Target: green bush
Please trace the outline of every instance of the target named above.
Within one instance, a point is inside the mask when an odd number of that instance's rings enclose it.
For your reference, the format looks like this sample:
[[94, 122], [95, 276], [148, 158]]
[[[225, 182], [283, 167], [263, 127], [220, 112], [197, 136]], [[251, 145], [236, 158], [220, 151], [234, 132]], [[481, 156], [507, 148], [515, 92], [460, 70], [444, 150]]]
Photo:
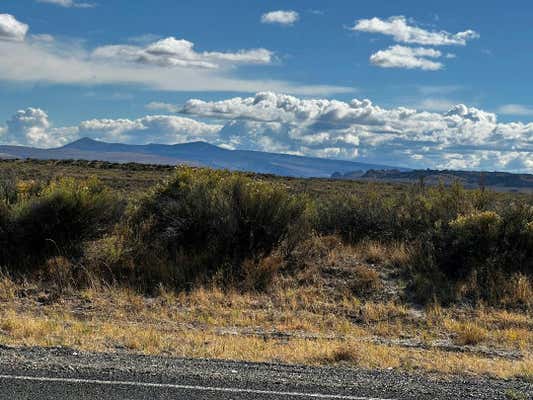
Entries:
[[386, 194], [371, 190], [357, 194], [332, 195], [318, 200], [317, 205], [318, 214], [316, 228], [321, 234], [339, 234], [347, 241], [355, 243], [368, 239], [384, 242], [391, 241], [409, 242], [418, 252], [405, 272], [415, 298], [432, 301], [436, 298], [448, 300], [463, 298], [472, 298], [497, 303], [502, 297], [504, 283], [514, 274], [533, 275], [533, 207], [526, 201], [512, 200], [506, 197], [496, 197], [495, 193], [484, 190], [466, 190], [457, 183], [449, 187], [442, 185], [426, 188], [411, 186], [397, 193]]
[[50, 184], [35, 194], [31, 185], [22, 185], [19, 190], [17, 203], [8, 206], [4, 203], [0, 210], [0, 240], [4, 241], [3, 251], [0, 252], [0, 265], [16, 270], [33, 270], [38, 268], [50, 257], [60, 255], [68, 257], [76, 257], [80, 255], [83, 241], [97, 237], [107, 230], [118, 220], [123, 208], [123, 202], [118, 200], [95, 179], [80, 181], [72, 179], [63, 179]]
[[227, 280], [239, 281], [243, 274], [242, 265], [245, 260], [256, 262], [267, 255], [293, 232], [299, 232], [294, 226], [302, 223], [307, 205], [305, 201], [289, 193], [281, 186], [252, 179], [239, 173], [182, 167], [178, 170], [174, 178], [143, 199], [131, 214], [123, 233], [125, 245], [132, 249], [129, 253], [131, 268], [136, 271], [137, 278], [149, 283], [158, 282], [170, 283], [181, 288], [216, 274]]
[[[505, 296], [504, 290], [507, 281], [518, 274], [531, 277], [533, 270], [533, 242], [529, 227], [533, 218], [533, 208], [525, 204], [513, 204], [497, 213], [493, 211], [477, 211], [467, 215], [461, 215], [445, 225], [440, 225], [433, 231], [426, 235], [423, 248], [428, 250], [415, 267], [415, 291], [433, 292], [438, 298], [454, 299], [469, 298], [476, 301], [482, 300], [492, 304], [498, 304]], [[455, 284], [455, 292], [448, 290]], [[438, 275], [439, 279], [429, 279]]]
[[326, 234], [340, 234], [344, 239], [354, 243], [366, 239], [370, 239], [383, 241], [412, 240], [418, 239], [420, 235], [432, 231], [438, 224], [446, 224], [462, 213], [467, 213], [476, 209], [476, 204], [488, 205], [490, 196], [481, 194], [475, 191], [466, 191], [460, 185], [456, 184], [450, 187], [440, 186], [423, 189], [416, 186], [409, 187], [397, 194], [387, 195], [376, 190], [369, 190], [355, 195], [351, 194], [331, 195], [318, 201], [317, 231]]
[[6, 260], [8, 256], [8, 233], [10, 229], [10, 225], [11, 223], [10, 218], [10, 214], [8, 206], [4, 202], [0, 200], [0, 267], [3, 267], [1, 260]]

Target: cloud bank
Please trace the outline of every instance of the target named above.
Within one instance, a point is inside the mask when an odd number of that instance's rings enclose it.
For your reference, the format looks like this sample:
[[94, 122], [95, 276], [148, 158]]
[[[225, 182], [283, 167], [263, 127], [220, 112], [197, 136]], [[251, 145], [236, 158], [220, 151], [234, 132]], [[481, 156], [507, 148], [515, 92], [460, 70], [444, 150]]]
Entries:
[[533, 123], [499, 123], [495, 114], [460, 104], [443, 113], [429, 112], [402, 107], [384, 109], [367, 100], [353, 100], [349, 102], [321, 99], [312, 100], [271, 93], [259, 93], [254, 97], [236, 98], [215, 102], [207, 102], [200, 100], [190, 100], [180, 110], [185, 115], [229, 120], [221, 132], [221, 139], [228, 146], [253, 148], [270, 151], [284, 151], [292, 153], [335, 157], [376, 163], [408, 166], [415, 168], [440, 168], [533, 171]]
[[[306, 99], [269, 92], [263, 92], [249, 97], [237, 97], [219, 101], [188, 100], [182, 107], [161, 103], [152, 103], [152, 108], [178, 112], [184, 116], [168, 115], [150, 115], [136, 119], [94, 119], [69, 127], [54, 127], [43, 110], [32, 108], [19, 111], [0, 130], [0, 142], [46, 147], [58, 146], [85, 136], [101, 140], [128, 143], [178, 143], [196, 140], [204, 140], [227, 148], [246, 149], [355, 160], [363, 162], [419, 168], [436, 168], [502, 170], [533, 173], [533, 123], [499, 123], [495, 114], [461, 104], [453, 106], [446, 112], [429, 112], [403, 107], [385, 109], [374, 104], [369, 100], [353, 100], [349, 102], [325, 99]], [[193, 118], [213, 121], [209, 123], [198, 121]]]

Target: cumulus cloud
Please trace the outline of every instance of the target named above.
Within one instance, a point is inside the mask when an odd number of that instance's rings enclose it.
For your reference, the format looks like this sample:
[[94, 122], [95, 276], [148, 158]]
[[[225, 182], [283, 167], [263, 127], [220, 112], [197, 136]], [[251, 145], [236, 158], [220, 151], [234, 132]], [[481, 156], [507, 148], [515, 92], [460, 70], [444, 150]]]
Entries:
[[299, 13], [295, 11], [289, 10], [276, 10], [278, 11], [273, 11], [266, 13], [261, 16], [261, 23], [273, 24], [288, 25], [292, 25], [299, 20]]
[[154, 143], [172, 144], [199, 140], [208, 141], [218, 141], [217, 136], [223, 125], [209, 124], [184, 117], [168, 115], [151, 115], [136, 119], [95, 119], [83, 121], [77, 126], [54, 127], [50, 121], [48, 115], [44, 110], [37, 108], [29, 108], [19, 111], [6, 122], [6, 126], [0, 126], [0, 142], [14, 145], [25, 145], [46, 148], [61, 146], [80, 138], [85, 137], [112, 142], [139, 144]]
[[81, 2], [77, 2], [73, 0], [37, 0], [37, 2], [42, 3], [46, 3], [55, 5], [67, 8], [90, 8], [95, 7], [95, 4], [91, 3]]
[[173, 37], [169, 37], [150, 44], [146, 47], [142, 47], [129, 45], [112, 45], [99, 47], [94, 50], [92, 54], [95, 58], [117, 61], [119, 62], [149, 64], [165, 67], [186, 67], [215, 69], [225, 65], [250, 64], [268, 64], [272, 62], [273, 52], [263, 48], [247, 50], [240, 50], [234, 53], [228, 52], [195, 52], [193, 42], [182, 39], [177, 39]]
[[429, 31], [414, 25], [410, 25], [404, 16], [394, 16], [384, 20], [376, 17], [369, 19], [359, 19], [350, 30], [372, 33], [387, 35], [392, 37], [396, 42], [414, 44], [438, 46], [449, 45], [466, 45], [467, 41], [474, 39], [479, 38], [479, 34], [471, 29], [453, 34], [446, 31]]
[[13, 16], [9, 14], [0, 14], [0, 40], [13, 41], [22, 41], [24, 40], [29, 29], [29, 26], [19, 21]]
[[4, 142], [11, 144], [50, 147], [66, 143], [71, 139], [68, 131], [63, 129], [56, 132], [58, 134], [51, 134], [51, 125], [46, 112], [38, 108], [29, 108], [19, 111], [7, 121], [4, 136]]
[[[219, 101], [188, 100], [183, 106], [173, 106], [181, 115], [150, 115], [136, 119], [97, 119], [84, 121], [75, 126], [54, 127], [43, 110], [32, 108], [20, 111], [8, 121], [5, 127], [0, 127], [0, 140], [5, 143], [50, 147], [61, 145], [81, 137], [88, 137], [107, 141], [129, 143], [175, 143], [203, 140], [231, 149], [247, 149], [354, 160], [363, 162], [421, 168], [482, 169], [533, 172], [533, 123], [499, 123], [496, 114], [459, 104], [444, 112], [419, 111], [407, 107], [382, 108], [367, 100], [354, 99], [349, 102], [326, 99], [306, 99], [269, 92], [262, 92], [250, 97], [237, 97]], [[153, 107], [161, 109], [163, 102]], [[166, 103], [165, 107], [170, 112], [170, 105]], [[214, 123], [205, 123], [210, 118]]]
[[153, 143], [171, 144], [202, 140], [203, 141], [216, 141], [218, 132], [221, 130], [222, 126], [217, 124], [208, 124], [184, 117], [164, 115], [150, 115], [135, 120], [125, 119], [97, 119], [85, 121], [79, 124], [77, 128], [79, 137], [89, 137], [101, 140], [114, 142], [142, 144]]
[[[369, 19], [359, 19], [350, 30], [387, 35], [392, 37], [394, 41], [407, 44], [416, 44], [428, 46], [445, 46], [456, 45], [465, 46], [469, 40], [479, 38], [479, 34], [473, 30], [467, 30], [453, 34], [443, 30], [439, 31], [430, 31], [414, 25], [410, 25], [404, 16], [394, 16], [387, 19], [381, 19], [376, 17]], [[381, 50], [371, 55], [370, 60], [373, 65], [385, 68], [395, 68], [418, 69], [436, 71], [443, 68], [443, 63], [433, 59], [440, 58], [452, 59], [457, 56], [452, 53], [444, 54], [434, 48], [411, 47], [396, 45], [385, 50]]]
[[436, 71], [443, 68], [443, 64], [440, 62], [431, 60], [442, 56], [441, 52], [437, 50], [429, 48], [414, 48], [397, 45], [394, 45], [385, 50], [381, 50], [371, 55], [370, 60], [372, 64], [384, 68], [394, 68], [417, 69], [432, 71]]
[[244, 148], [351, 159], [382, 164], [401, 165], [417, 168], [460, 168], [514, 170], [531, 172], [533, 168], [533, 124], [515, 123], [499, 123], [495, 114], [463, 105], [457, 105], [443, 113], [427, 112], [403, 107], [384, 109], [367, 100], [353, 100], [349, 102], [321, 99], [305, 99], [272, 93], [259, 93], [253, 97], [235, 98], [213, 102], [191, 99], [179, 111], [186, 115], [228, 120], [218, 137], [226, 147]]

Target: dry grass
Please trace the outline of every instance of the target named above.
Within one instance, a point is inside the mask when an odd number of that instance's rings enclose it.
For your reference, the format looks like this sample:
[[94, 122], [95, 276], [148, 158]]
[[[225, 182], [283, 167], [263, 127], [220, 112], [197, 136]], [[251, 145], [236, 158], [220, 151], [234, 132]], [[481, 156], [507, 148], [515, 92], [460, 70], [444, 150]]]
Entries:
[[344, 363], [365, 368], [392, 368], [406, 370], [419, 370], [455, 374], [484, 374], [501, 377], [517, 377], [530, 376], [533, 369], [533, 360], [529, 357], [519, 361], [486, 358], [475, 355], [442, 352], [434, 350], [406, 349], [398, 346], [358, 343], [342, 340], [313, 340], [296, 338], [289, 340], [233, 335], [220, 335], [212, 330], [170, 329], [163, 326], [155, 327], [142, 324], [115, 323], [111, 321], [81, 320], [73, 318], [72, 315], [61, 314], [38, 317], [10, 312], [2, 317], [0, 341], [5, 344], [49, 346], [67, 346], [90, 351], [112, 351], [123, 349], [145, 354], [164, 354], [183, 357], [194, 357], [257, 361], [279, 361], [293, 363], [320, 365]]
[[374, 293], [382, 287], [382, 283], [380, 279], [379, 274], [374, 270], [364, 265], [357, 265], [354, 269], [354, 274], [355, 278], [351, 286], [352, 290], [356, 295], [361, 296], [366, 296], [370, 295]]
[[16, 297], [17, 289], [17, 285], [7, 276], [0, 274], [0, 301], [13, 301]]
[[[0, 343], [11, 345], [67, 346], [90, 351], [131, 351], [136, 353], [258, 361], [276, 361], [320, 365], [342, 363], [367, 368], [389, 368], [453, 373], [482, 374], [501, 377], [517, 377], [530, 380], [533, 373], [533, 322], [530, 315], [484, 309], [467, 310], [434, 308], [423, 314], [397, 302], [364, 302], [351, 296], [332, 298], [330, 293], [317, 286], [288, 287], [288, 282], [277, 282], [276, 288], [267, 293], [242, 293], [235, 291], [224, 292], [216, 288], [200, 288], [189, 293], [176, 294], [162, 289], [157, 297], [146, 298], [129, 289], [119, 288], [92, 288], [50, 304], [38, 302], [36, 297], [17, 298], [17, 292], [40, 293], [37, 287], [18, 288], [13, 284], [3, 284], [14, 297], [3, 296], [0, 302]], [[518, 360], [486, 356], [480, 353], [460, 353], [430, 348], [404, 347], [393, 340], [409, 338], [426, 343], [447, 337], [454, 338], [456, 343], [472, 344], [479, 343], [505, 350], [519, 349], [524, 357]], [[371, 339], [378, 337], [385, 341], [380, 343]]]
[[529, 309], [533, 309], [533, 281], [526, 276], [520, 273], [513, 276], [504, 289], [508, 296], [504, 299], [504, 303], [515, 305], [522, 305]]
[[[67, 346], [90, 351], [130, 351], [139, 353], [259, 361], [277, 361], [318, 365], [342, 363], [367, 368], [388, 368], [456, 373], [481, 374], [530, 380], [533, 375], [533, 318], [529, 311], [515, 312], [481, 307], [476, 308], [429, 306], [423, 310], [405, 304], [400, 297], [378, 298], [367, 292], [381, 292], [386, 283], [381, 276], [392, 268], [381, 265], [367, 266], [364, 247], [355, 248], [343, 245], [334, 237], [312, 239], [299, 248], [298, 259], [290, 273], [272, 273], [283, 267], [281, 258], [272, 256], [257, 262], [250, 262], [245, 269], [251, 276], [232, 289], [222, 290], [217, 286], [200, 287], [188, 292], [175, 293], [162, 287], [154, 297], [146, 297], [131, 289], [96, 285], [80, 291], [54, 289], [49, 282], [45, 287], [34, 283], [16, 284], [7, 277], [0, 277], [0, 343], [14, 345]], [[385, 254], [381, 261], [386, 264], [407, 262], [404, 256], [409, 252], [399, 247], [385, 247], [374, 243], [369, 245], [368, 253]], [[478, 351], [445, 351], [432, 343], [475, 346], [506, 352], [520, 352], [521, 358], [513, 359], [491, 355]], [[69, 275], [62, 273], [69, 266], [57, 258], [49, 266], [49, 274], [56, 277], [58, 287], [67, 286]], [[258, 291], [240, 289], [262, 281], [268, 281], [267, 289]], [[361, 285], [361, 290], [354, 291], [354, 285]], [[44, 288], [55, 297], [42, 292]]]
[[485, 341], [489, 336], [489, 332], [484, 328], [474, 323], [468, 322], [458, 323], [453, 324], [449, 329], [455, 334], [454, 340], [455, 344], [462, 345], [477, 345]]
[[412, 258], [412, 250], [404, 243], [399, 242], [397, 243], [384, 243], [373, 241], [364, 241], [352, 247], [356, 254], [367, 263], [383, 265], [393, 267], [403, 267], [408, 266]]

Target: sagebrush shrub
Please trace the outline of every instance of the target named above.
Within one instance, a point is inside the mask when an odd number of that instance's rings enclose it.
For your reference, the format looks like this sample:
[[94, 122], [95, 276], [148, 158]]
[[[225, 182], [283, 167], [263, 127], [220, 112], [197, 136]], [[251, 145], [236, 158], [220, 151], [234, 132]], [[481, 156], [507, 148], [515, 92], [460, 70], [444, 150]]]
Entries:
[[170, 281], [179, 288], [216, 274], [225, 275], [232, 281], [242, 275], [242, 265], [245, 260], [257, 260], [266, 256], [290, 234], [294, 225], [301, 223], [307, 204], [301, 198], [290, 194], [281, 186], [252, 179], [239, 173], [182, 167], [176, 173], [175, 177], [142, 200], [131, 214], [124, 231], [125, 242], [131, 247], [132, 265], [146, 279], [158, 281]]
[[0, 240], [2, 240], [2, 229], [5, 233], [3, 251], [0, 251], [0, 264], [15, 270], [33, 270], [39, 268], [47, 258], [59, 255], [73, 257], [80, 255], [83, 241], [97, 237], [112, 227], [122, 213], [123, 204], [95, 179], [81, 181], [72, 179], [62, 179], [51, 183], [36, 193], [25, 185], [19, 186], [24, 192], [19, 194], [17, 203], [0, 207], [0, 227]]

